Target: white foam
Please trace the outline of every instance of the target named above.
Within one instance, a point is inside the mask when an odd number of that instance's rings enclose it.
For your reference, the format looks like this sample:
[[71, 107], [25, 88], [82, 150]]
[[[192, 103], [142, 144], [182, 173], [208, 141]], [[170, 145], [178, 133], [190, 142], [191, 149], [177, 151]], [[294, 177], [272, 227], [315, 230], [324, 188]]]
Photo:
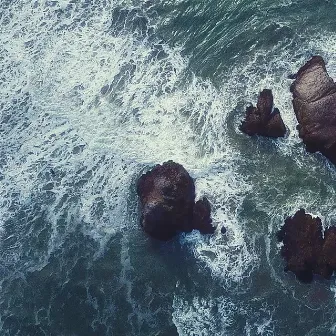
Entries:
[[[224, 297], [221, 297], [217, 300], [206, 299], [197, 297], [192, 298], [192, 302], [188, 302], [176, 296], [175, 295], [173, 305], [174, 310], [173, 315], [173, 321], [177, 329], [179, 336], [194, 335], [206, 336], [207, 335], [228, 335], [227, 330], [226, 330], [233, 322], [232, 318], [237, 308], [231, 301]], [[220, 312], [218, 314], [214, 314], [215, 310]]]
[[[148, 166], [171, 159], [181, 163], [197, 178], [198, 193], [212, 195], [215, 223], [228, 226], [228, 242], [223, 242], [219, 235], [209, 241], [200, 237], [192, 243], [196, 258], [203, 259], [215, 274], [233, 274], [231, 278], [239, 279], [255, 258], [246, 245], [242, 224], [236, 219], [236, 209], [244, 198], [240, 191], [244, 187], [238, 182], [241, 178], [233, 173], [234, 157], [240, 157], [231, 150], [226, 135], [226, 119], [235, 103], [227, 100], [231, 93], [227, 90], [219, 91], [209, 82], [193, 77], [191, 82], [181, 83], [188, 61], [181, 57], [180, 50], [138, 39], [135, 35], [108, 33], [110, 8], [93, 7], [90, 18], [85, 26], [76, 26], [69, 29], [61, 29], [62, 24], [70, 24], [84, 13], [85, 9], [69, 9], [71, 16], [61, 21], [56, 20], [56, 10], [64, 8], [71, 3], [63, 1], [51, 8], [40, 4], [33, 8], [29, 2], [21, 2], [21, 8], [13, 11], [15, 16], [6, 27], [1, 38], [7, 50], [6, 62], [12, 70], [5, 72], [9, 83], [5, 89], [5, 98], [20, 90], [29, 94], [30, 108], [19, 116], [17, 127], [7, 131], [7, 141], [15, 145], [15, 149], [7, 148], [6, 164], [3, 172], [6, 189], [2, 197], [2, 212], [9, 214], [9, 207], [4, 203], [15, 193], [19, 203], [25, 204], [52, 180], [53, 186], [48, 193], [52, 194], [50, 203], [45, 209], [53, 231], [45, 261], [52, 251], [60, 245], [65, 235], [80, 223], [84, 231], [99, 242], [107, 242], [109, 236], [128, 225], [128, 197], [131, 184], [144, 165]], [[219, 161], [224, 161], [226, 173], [206, 173], [217, 166]], [[68, 228], [61, 231], [58, 226], [58, 219], [66, 214]], [[217, 254], [215, 260], [211, 260], [203, 253], [210, 250]], [[57, 174], [46, 181], [40, 177], [50, 173], [50, 168]], [[113, 82], [111, 92], [101, 93], [101, 88]], [[28, 126], [23, 129], [23, 118], [28, 119]], [[73, 154], [74, 149], [84, 147], [78, 154]], [[161, 48], [161, 57], [154, 56]], [[231, 210], [225, 204], [231, 204]]]
[[[57, 220], [66, 210], [69, 220], [76, 218], [84, 223], [85, 231], [100, 242], [127, 224], [127, 196], [134, 177], [142, 167], [172, 159], [183, 164], [196, 179], [198, 196], [206, 194], [212, 200], [214, 223], [228, 228], [227, 239], [218, 234], [209, 239], [194, 234], [186, 237], [197, 257], [206, 263], [214, 275], [237, 282], [249, 274], [257, 262], [252, 243], [248, 244], [238, 212], [249, 186], [235, 170], [241, 156], [232, 148], [227, 131], [227, 118], [239, 102], [255, 102], [258, 92], [265, 87], [273, 88], [275, 100], [291, 130], [290, 137], [297, 140], [294, 118], [290, 106], [289, 83], [285, 76], [274, 75], [278, 59], [256, 68], [256, 59], [252, 59], [242, 67], [237, 66], [224, 81], [223, 87], [218, 91], [209, 81], [204, 81], [194, 76], [186, 83], [181, 82], [187, 67], [187, 60], [182, 57], [179, 49], [173, 49], [164, 44], [156, 45], [131, 33], [118, 34], [109, 31], [111, 10], [117, 7], [117, 1], [108, 7], [92, 6], [86, 26], [72, 26], [74, 19], [80, 19], [86, 9], [77, 8], [67, 9], [71, 15], [56, 21], [57, 11], [71, 6], [69, 1], [56, 1], [55, 7], [46, 7], [42, 3], [33, 8], [29, 2], [20, 3], [21, 8], [13, 11], [14, 17], [6, 27], [1, 37], [6, 49], [5, 64], [16, 71], [5, 71], [9, 85], [4, 89], [6, 98], [19, 90], [29, 93], [31, 107], [22, 117], [28, 117], [30, 125], [22, 130], [22, 120], [7, 136], [14, 144], [19, 133], [21, 146], [7, 156], [4, 173], [6, 190], [3, 194], [2, 205], [16, 191], [21, 202], [26, 202], [36, 190], [42, 188], [39, 175], [51, 168], [63, 177], [51, 189], [55, 199], [47, 208], [49, 218], [54, 224], [54, 238], [58, 235]], [[72, 201], [62, 202], [68, 193], [72, 194], [71, 186], [75, 180], [81, 185]], [[72, 151], [79, 146], [84, 146], [83, 152], [73, 156]], [[101, 94], [101, 88], [112, 83], [111, 91]], [[71, 29], [61, 29], [64, 24], [70, 25]], [[3, 219], [9, 213], [5, 205]], [[161, 49], [161, 57], [154, 56]], [[102, 210], [97, 218], [97, 207]], [[242, 73], [246, 81], [241, 80]]]
[[[1, 70], [4, 74], [5, 84], [1, 84], [3, 109], [15, 109], [14, 122], [2, 126], [6, 135], [1, 144], [5, 151], [0, 194], [0, 217], [3, 222], [16, 215], [16, 210], [30, 204], [50, 182], [54, 187], [44, 193], [50, 197], [45, 209], [53, 231], [44, 263], [53, 251], [60, 246], [65, 236], [78, 225], [90, 236], [104, 245], [111, 235], [129, 226], [128, 205], [131, 186], [140, 171], [154, 164], [172, 159], [184, 165], [196, 179], [198, 197], [206, 194], [212, 203], [214, 224], [228, 228], [226, 237], [217, 232], [213, 237], [203, 237], [196, 233], [183, 236], [182, 243], [188, 244], [196, 257], [225, 285], [232, 285], [245, 279], [259, 263], [251, 237], [245, 237], [245, 224], [239, 216], [239, 210], [250, 186], [236, 170], [241, 156], [230, 143], [227, 119], [239, 103], [256, 102], [258, 92], [267, 87], [273, 90], [275, 102], [290, 130], [289, 139], [276, 141], [281, 152], [290, 154], [294, 145], [300, 141], [295, 130], [295, 117], [291, 107], [288, 74], [297, 70], [303, 56], [294, 64], [285, 52], [272, 58], [272, 52], [264, 57], [265, 61], [261, 66], [258, 54], [243, 65], [237, 65], [223, 80], [223, 86], [217, 90], [211, 82], [192, 76], [188, 82], [184, 78], [189, 60], [181, 56], [181, 51], [132, 33], [111, 31], [111, 11], [119, 6], [119, 2], [110, 2], [108, 6], [92, 6], [83, 26], [74, 22], [87, 15], [86, 10], [64, 0], [54, 2], [55, 6], [49, 7], [43, 2], [22, 1], [9, 7], [13, 17], [5, 24], [6, 13], [3, 18], [0, 41], [3, 46]], [[23, 100], [24, 93], [28, 96], [28, 110], [13, 103], [13, 99]], [[66, 216], [66, 228], [59, 228], [58, 221], [61, 216]], [[103, 87], [111, 84], [111, 90], [104, 93]], [[10, 207], [15, 201], [19, 205], [15, 211]]]
[[195, 297], [188, 301], [176, 295], [173, 302], [173, 321], [177, 329], [180, 336], [195, 335], [210, 336], [238, 335], [241, 331], [236, 329], [237, 327], [236, 322], [238, 318], [245, 320], [244, 335], [260, 335], [269, 336], [274, 335], [275, 329], [275, 322], [273, 318], [274, 309], [266, 304], [262, 304], [257, 308], [245, 303], [234, 302], [224, 296], [219, 297], [215, 299], [211, 298], [205, 298]]
[[[239, 217], [239, 211], [246, 192], [251, 188], [243, 181], [241, 177], [234, 174], [234, 168], [231, 166], [224, 170], [221, 166], [221, 171], [213, 172], [198, 178], [196, 186], [198, 194], [208, 196], [212, 205], [212, 210], [213, 224], [218, 227], [217, 232], [211, 237], [202, 236], [196, 231], [183, 237], [182, 243], [190, 245], [196, 258], [203, 262], [203, 265], [209, 268], [213, 275], [226, 286], [241, 282], [244, 278], [248, 277], [254, 268], [258, 266], [258, 258], [254, 250], [253, 241], [253, 237], [246, 238], [245, 233], [245, 224]], [[226, 235], [221, 234], [220, 230], [223, 225], [227, 230]]]

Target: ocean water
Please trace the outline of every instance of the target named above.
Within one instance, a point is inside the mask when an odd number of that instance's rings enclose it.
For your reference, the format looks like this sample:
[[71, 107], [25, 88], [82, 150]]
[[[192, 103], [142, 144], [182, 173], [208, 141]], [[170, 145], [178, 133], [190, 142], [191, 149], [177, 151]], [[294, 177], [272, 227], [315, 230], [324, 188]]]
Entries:
[[[303, 207], [309, 212], [322, 218], [326, 227], [336, 224], [336, 168], [319, 154], [308, 154], [298, 136], [287, 76], [294, 72], [315, 53], [325, 58], [330, 75], [336, 78], [336, 3], [332, 0], [150, 0], [146, 1], [116, 0], [1, 0], [0, 7], [0, 335], [7, 336], [96, 336], [125, 335], [154, 336], [249, 335], [327, 336], [336, 334], [336, 282], [319, 279], [308, 285], [299, 283], [292, 274], [286, 274], [275, 235], [286, 217]], [[211, 203], [214, 223], [219, 228], [213, 236], [203, 236], [196, 232], [182, 235], [168, 243], [158, 243], [147, 237], [140, 228], [135, 183], [141, 173], [169, 159], [183, 164], [195, 180], [198, 197], [207, 196]], [[258, 92], [266, 87], [272, 89], [275, 101], [288, 128], [288, 137], [276, 140], [245, 136], [238, 129], [246, 104], [256, 101]], [[219, 233], [222, 226], [227, 228], [226, 236]]]

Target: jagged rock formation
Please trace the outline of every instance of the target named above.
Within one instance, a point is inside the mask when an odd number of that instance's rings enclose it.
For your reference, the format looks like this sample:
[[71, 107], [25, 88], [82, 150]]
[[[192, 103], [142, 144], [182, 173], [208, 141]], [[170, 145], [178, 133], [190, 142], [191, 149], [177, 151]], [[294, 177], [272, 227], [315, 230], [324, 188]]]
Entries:
[[284, 137], [286, 133], [286, 127], [281, 117], [279, 110], [275, 107], [273, 111], [273, 99], [272, 90], [264, 89], [260, 94], [258, 98], [257, 107], [251, 106], [247, 107], [246, 112], [246, 116], [240, 127], [241, 131], [251, 136], [254, 135], [259, 135], [269, 137]]
[[292, 217], [288, 217], [285, 221], [285, 224], [278, 233], [278, 240], [284, 243], [281, 249], [281, 254], [287, 263], [285, 271], [292, 271], [300, 281], [308, 283], [313, 280], [313, 275], [317, 274], [329, 280], [336, 268], [336, 227], [332, 227], [325, 230], [324, 237], [322, 235], [322, 224], [319, 217], [314, 218], [310, 215], [305, 213], [305, 210], [301, 209]]
[[336, 165], [336, 85], [331, 77], [328, 76], [323, 58], [319, 56], [315, 56], [300, 68], [291, 87], [291, 91], [293, 95], [293, 106], [299, 124], [297, 128], [300, 136], [305, 144], [308, 152], [320, 152]]
[[155, 238], [161, 240], [168, 240], [172, 238], [180, 232], [190, 232], [194, 229], [198, 230], [202, 233], [213, 233], [215, 229], [212, 225], [212, 221], [210, 215], [211, 210], [209, 201], [205, 198], [195, 203], [195, 186], [193, 180], [183, 166], [172, 161], [167, 162], [156, 166], [150, 171], [140, 177], [137, 184], [137, 194], [139, 195], [141, 207], [141, 218], [140, 223], [146, 233]]

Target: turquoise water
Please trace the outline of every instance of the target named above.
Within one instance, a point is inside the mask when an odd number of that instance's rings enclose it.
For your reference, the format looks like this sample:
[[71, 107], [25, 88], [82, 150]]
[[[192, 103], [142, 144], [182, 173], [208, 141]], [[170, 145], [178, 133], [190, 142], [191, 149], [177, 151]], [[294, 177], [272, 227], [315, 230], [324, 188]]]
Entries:
[[[0, 3], [0, 136], [0, 335], [55, 335], [59, 336], [114, 335], [233, 335], [336, 335], [335, 296], [335, 278], [328, 282], [320, 279], [309, 285], [300, 284], [293, 275], [284, 273], [275, 234], [286, 217], [303, 207], [309, 212], [322, 218], [325, 226], [335, 225], [335, 167], [320, 155], [307, 153], [298, 137], [287, 76], [295, 71], [315, 53], [325, 57], [329, 73], [336, 79], [336, 35], [334, 21], [336, 5], [333, 1], [150, 1], [143, 2], [98, 0], [6, 1]], [[151, 240], [140, 230], [135, 184], [141, 173], [170, 158], [184, 165], [196, 181], [197, 197], [207, 196], [213, 208], [213, 219], [219, 230], [213, 236], [202, 236], [196, 232], [177, 237], [174, 241], [162, 244]], [[244, 136], [239, 129], [245, 106], [256, 101], [259, 90], [272, 88], [276, 105], [280, 110], [289, 131], [287, 138], [275, 140]], [[223, 224], [228, 229], [225, 236], [219, 232]]]

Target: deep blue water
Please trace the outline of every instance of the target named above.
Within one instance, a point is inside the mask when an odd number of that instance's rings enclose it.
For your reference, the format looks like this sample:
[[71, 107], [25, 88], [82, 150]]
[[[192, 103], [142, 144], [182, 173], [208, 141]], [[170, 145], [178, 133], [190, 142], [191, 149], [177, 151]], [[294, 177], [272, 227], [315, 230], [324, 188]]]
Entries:
[[[335, 225], [336, 169], [321, 155], [307, 153], [298, 137], [287, 76], [295, 71], [315, 53], [325, 57], [329, 73], [336, 79], [336, 1], [298, 0], [147, 1], [67, 0], [44, 1], [4, 0], [0, 4], [0, 334], [6, 336], [21, 335], [94, 336], [127, 335], [152, 336], [197, 335], [251, 335], [326, 336], [336, 334], [335, 295], [335, 277], [330, 282], [319, 279], [309, 285], [300, 284], [291, 273], [286, 275], [275, 235], [286, 217], [301, 207], [322, 218], [325, 226]], [[213, 209], [213, 219], [219, 230], [212, 236], [201, 236], [197, 231], [163, 244], [151, 240], [140, 230], [135, 184], [141, 173], [171, 158], [184, 165], [196, 181], [197, 197], [208, 196]], [[243, 135], [238, 129], [246, 104], [256, 101], [259, 90], [270, 88], [290, 133], [285, 139], [271, 140]], [[228, 229], [226, 236], [219, 232], [223, 225]]]

